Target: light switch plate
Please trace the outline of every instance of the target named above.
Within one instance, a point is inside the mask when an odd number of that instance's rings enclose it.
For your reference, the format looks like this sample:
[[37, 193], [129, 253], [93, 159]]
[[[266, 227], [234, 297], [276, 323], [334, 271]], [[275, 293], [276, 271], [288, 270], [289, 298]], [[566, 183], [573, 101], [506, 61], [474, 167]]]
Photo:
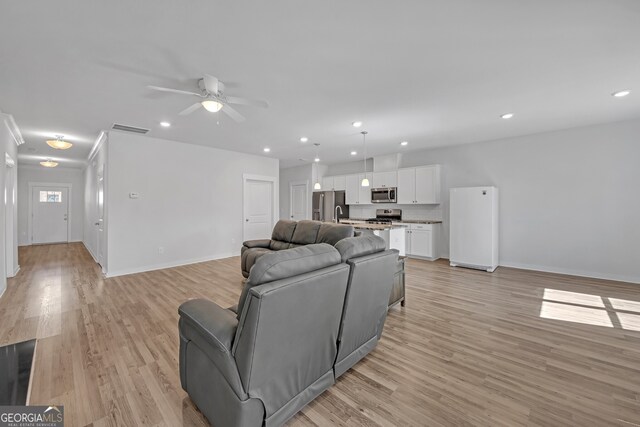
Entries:
[[130, 192], [129, 194], [129, 198], [132, 199], [138, 199], [139, 197], [139, 193], [135, 192]]

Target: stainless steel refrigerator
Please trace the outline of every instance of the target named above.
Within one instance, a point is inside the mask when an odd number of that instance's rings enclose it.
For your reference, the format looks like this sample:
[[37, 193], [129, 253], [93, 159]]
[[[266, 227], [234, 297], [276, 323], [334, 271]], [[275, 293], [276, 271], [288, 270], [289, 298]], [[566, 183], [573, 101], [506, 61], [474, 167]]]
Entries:
[[[349, 218], [349, 207], [345, 202], [345, 191], [321, 191], [313, 193], [312, 219], [320, 221], [332, 221], [337, 209], [337, 219], [345, 219]], [[340, 206], [341, 210], [336, 208], [336, 206]]]

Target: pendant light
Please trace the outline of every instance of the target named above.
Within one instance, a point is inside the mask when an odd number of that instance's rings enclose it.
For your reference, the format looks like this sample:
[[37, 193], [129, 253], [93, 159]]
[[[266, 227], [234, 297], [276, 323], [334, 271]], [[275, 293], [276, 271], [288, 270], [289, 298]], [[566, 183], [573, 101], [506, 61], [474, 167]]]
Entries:
[[314, 186], [314, 190], [321, 190], [321, 185], [318, 178], [318, 168], [317, 164], [318, 164], [320, 160], [318, 152], [319, 150], [318, 148], [320, 144], [318, 143], [313, 143], [316, 148], [316, 154], [314, 160], [315, 164], [316, 162], [315, 169], [315, 174], [316, 178]]
[[366, 157], [366, 135], [369, 133], [366, 131], [362, 131], [361, 133], [363, 136], [363, 148], [364, 156], [363, 154], [364, 166], [364, 173], [365, 173], [364, 177], [361, 182], [361, 186], [364, 187], [369, 187], [370, 185], [369, 181], [366, 175], [367, 170]]

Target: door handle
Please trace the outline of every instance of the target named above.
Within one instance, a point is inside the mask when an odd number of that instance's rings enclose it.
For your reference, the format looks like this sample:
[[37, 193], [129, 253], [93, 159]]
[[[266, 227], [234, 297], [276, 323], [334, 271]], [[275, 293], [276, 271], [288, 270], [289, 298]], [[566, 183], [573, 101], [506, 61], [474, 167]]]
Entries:
[[101, 224], [98, 222], [96, 222], [95, 225], [98, 226]]
[[249, 219], [245, 219], [245, 222], [249, 222]]

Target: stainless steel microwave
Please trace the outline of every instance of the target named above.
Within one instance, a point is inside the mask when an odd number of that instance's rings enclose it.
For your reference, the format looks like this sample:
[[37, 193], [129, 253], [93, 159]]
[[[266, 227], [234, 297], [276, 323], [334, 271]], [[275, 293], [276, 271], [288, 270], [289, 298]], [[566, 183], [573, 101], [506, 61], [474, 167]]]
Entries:
[[397, 187], [387, 187], [383, 188], [371, 188], [371, 203], [396, 203]]

